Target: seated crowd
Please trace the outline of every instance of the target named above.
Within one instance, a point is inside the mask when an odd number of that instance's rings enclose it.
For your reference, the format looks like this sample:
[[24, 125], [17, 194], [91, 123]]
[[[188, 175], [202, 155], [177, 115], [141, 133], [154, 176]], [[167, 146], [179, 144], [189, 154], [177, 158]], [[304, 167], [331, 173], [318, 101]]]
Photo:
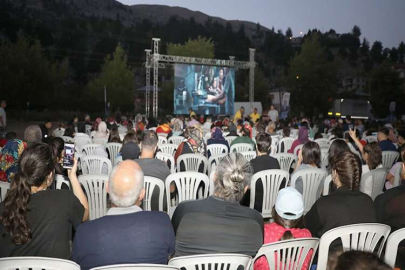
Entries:
[[[240, 110], [236, 119], [209, 117], [199, 120], [194, 112], [190, 112], [190, 119], [179, 117], [162, 119], [159, 124], [152, 117], [147, 121], [140, 116], [116, 119], [110, 118], [103, 121], [98, 117], [93, 124], [88, 114], [81, 123], [76, 116], [69, 124], [62, 123], [51, 133], [52, 123], [48, 120], [42, 125], [33, 125], [26, 128], [23, 140], [17, 139], [15, 133], [9, 132], [0, 145], [0, 181], [10, 183], [10, 188], [0, 204], [0, 257], [25, 256], [40, 256], [73, 260], [83, 269], [115, 264], [134, 263], [166, 264], [170, 258], [192, 255], [220, 253], [235, 253], [248, 255], [254, 258], [262, 245], [296, 238], [321, 237], [329, 230], [346, 225], [362, 223], [381, 223], [391, 226], [391, 232], [405, 228], [405, 132], [388, 125], [365, 124], [350, 119], [315, 121], [293, 119], [270, 121], [257, 117], [257, 109], [251, 118], [243, 118], [244, 111]], [[144, 177], [149, 175], [165, 182], [171, 172], [166, 162], [155, 157], [160, 152], [159, 136], [167, 137], [184, 136], [173, 154], [175, 164], [183, 154], [211, 155], [206, 146], [222, 145], [228, 150], [213, 172], [214, 193], [203, 199], [182, 202], [176, 208], [171, 218], [165, 212], [141, 210], [145, 195]], [[112, 169], [106, 188], [111, 206], [104, 217], [89, 221], [89, 205], [87, 196], [78, 179], [80, 172], [76, 158], [72, 168], [67, 170], [62, 167], [64, 141], [61, 137], [73, 138], [80, 133], [87, 133], [89, 137], [122, 144], [119, 154], [123, 161]], [[273, 156], [274, 150], [279, 153], [296, 154], [297, 160], [288, 172], [292, 175], [310, 169], [319, 169], [331, 177], [328, 195], [320, 195], [310, 209], [306, 210], [303, 198], [305, 179], [299, 176], [293, 188], [284, 179], [279, 189], [270, 220], [264, 219], [261, 213], [263, 209], [264, 183], [256, 181], [254, 206], [250, 207], [250, 184], [253, 175], [266, 170], [280, 170], [280, 162]], [[330, 248], [329, 269], [391, 269], [375, 255], [356, 251], [341, 253], [341, 243], [334, 242]], [[385, 150], [399, 152], [398, 159], [390, 165], [383, 191], [374, 201], [370, 196], [373, 184], [367, 180], [360, 189], [366, 173], [383, 167], [382, 156]], [[249, 161], [241, 153], [229, 151], [234, 145], [248, 144], [257, 155]], [[52, 184], [56, 173], [68, 176], [71, 190], [59, 190]], [[263, 255], [253, 264], [256, 270], [270, 269], [266, 259]], [[324, 137], [320, 131], [328, 135], [329, 142], [326, 149], [315, 139]], [[152, 210], [157, 210], [158, 190], [154, 189], [152, 197]], [[304, 262], [302, 269], [311, 269], [312, 250]], [[101, 146], [94, 154], [111, 158], [110, 154]], [[281, 138], [292, 138], [291, 146], [276, 144]], [[169, 198], [176, 200], [176, 186], [171, 184]], [[362, 138], [375, 134], [375, 141], [368, 141]], [[399, 169], [399, 186], [393, 184]], [[316, 194], [324, 193], [321, 184]], [[326, 150], [327, 164], [322, 158]], [[206, 173], [203, 168], [199, 168], [200, 173]], [[226, 137], [233, 137], [230, 143]], [[180, 171], [186, 170], [180, 165]]]

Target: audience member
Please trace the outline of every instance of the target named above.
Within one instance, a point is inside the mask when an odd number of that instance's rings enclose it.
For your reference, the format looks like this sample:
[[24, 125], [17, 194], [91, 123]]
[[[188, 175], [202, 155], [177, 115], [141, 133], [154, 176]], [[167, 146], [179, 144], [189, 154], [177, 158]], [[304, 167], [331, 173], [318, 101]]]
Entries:
[[129, 142], [124, 143], [121, 150], [122, 158], [122, 160], [135, 160], [139, 158], [140, 149], [137, 143], [133, 141], [129, 141]]
[[89, 215], [87, 199], [76, 176], [77, 168], [77, 160], [75, 160], [73, 168], [69, 171], [70, 184], [73, 191], [69, 190], [47, 190], [53, 180], [55, 173], [56, 157], [52, 148], [45, 144], [34, 144], [27, 148], [23, 153], [18, 162], [18, 169], [6, 198], [0, 205], [0, 235], [3, 235], [0, 239], [0, 257], [19, 256], [31, 256], [52, 257], [64, 259], [69, 259], [71, 255], [70, 241], [72, 226], [77, 227], [82, 221], [86, 221]]
[[42, 140], [42, 133], [40, 127], [37, 125], [31, 125], [27, 127], [24, 132], [24, 140], [28, 145], [29, 146], [35, 143], [40, 143]]
[[234, 121], [233, 119], [234, 124], [236, 124], [238, 120], [243, 120], [243, 116], [245, 111], [244, 107], [240, 107], [240, 108], [236, 113], [234, 117]]
[[[311, 237], [310, 231], [304, 228], [304, 221], [303, 217], [304, 209], [303, 197], [297, 190], [291, 187], [288, 187], [281, 190], [278, 194], [275, 205], [273, 208], [272, 215], [274, 222], [269, 224], [264, 224], [264, 244], [274, 243], [275, 242], [298, 238], [306, 238]], [[254, 265], [254, 270], [266, 270], [270, 268], [264, 255], [256, 261]], [[304, 270], [309, 269], [312, 255], [312, 252], [310, 252], [304, 262], [301, 269]]]
[[339, 140], [334, 140], [331, 144], [328, 151], [328, 173], [330, 174], [332, 173], [332, 169], [331, 169], [334, 163], [335, 158], [341, 153], [344, 152], [349, 152], [351, 151], [348, 145], [344, 140], [338, 139]]
[[225, 137], [239, 137], [238, 133], [237, 132], [237, 128], [234, 123], [230, 122], [229, 122], [228, 126], [229, 134]]
[[288, 127], [284, 127], [283, 130], [283, 138], [287, 138], [290, 137], [291, 129]]
[[392, 268], [387, 265], [384, 261], [375, 254], [367, 252], [355, 250], [350, 250], [352, 251], [347, 251], [343, 253], [335, 253], [335, 255], [331, 255], [328, 264], [327, 270], [392, 270]]
[[6, 144], [0, 151], [0, 182], [12, 182], [18, 170], [18, 162], [23, 152], [27, 146], [25, 142], [17, 139], [9, 140]]
[[121, 140], [120, 136], [119, 135], [118, 129], [117, 127], [113, 127], [111, 130], [109, 137], [109, 141], [107, 142], [118, 143], [122, 143]]
[[378, 132], [377, 137], [379, 143], [378, 143], [381, 149], [381, 151], [397, 151], [397, 150], [394, 144], [388, 139], [389, 137], [389, 133], [390, 133], [389, 129], [384, 127], [385, 128], [381, 128]]
[[271, 122], [273, 121], [269, 122], [268, 126], [267, 127], [266, 133], [272, 136], [278, 135], [276, 131], [276, 126], [275, 122]]
[[57, 161], [56, 169], [56, 173], [59, 174], [66, 176], [68, 176], [68, 172], [67, 170], [63, 168], [64, 145], [64, 142], [62, 138], [56, 137], [54, 137], [49, 140], [48, 144], [54, 149]]
[[326, 232], [331, 229], [341, 226], [360, 223], [371, 223], [376, 222], [375, 211], [371, 197], [359, 191], [361, 176], [361, 166], [359, 158], [354, 154], [350, 152], [341, 152], [335, 159], [332, 169], [332, 179], [337, 188], [336, 191], [328, 195], [317, 200], [310, 210], [305, 216], [305, 222], [306, 226], [311, 232], [312, 236], [316, 237], [320, 237]]
[[[174, 158], [177, 163], [177, 159], [180, 155], [193, 153], [196, 154], [206, 155], [206, 148], [205, 144], [203, 140], [203, 133], [200, 127], [188, 127], [187, 129], [187, 133], [188, 137], [186, 141], [182, 142], [177, 149]], [[184, 166], [182, 170], [183, 172], [184, 170]]]
[[96, 267], [108, 265], [130, 263], [137, 264], [141, 263], [160, 264], [167, 264], [169, 256], [174, 252], [174, 246], [175, 242], [173, 228], [170, 222], [168, 215], [162, 212], [154, 211], [144, 211], [139, 207], [145, 195], [144, 182], [144, 176], [141, 168], [133, 161], [124, 161], [114, 169], [106, 186], [109, 195], [113, 206], [109, 209], [104, 217], [82, 224], [78, 229], [74, 239], [72, 259], [80, 265], [81, 269], [85, 270]]
[[258, 122], [258, 121], [260, 118], [261, 117], [259, 113], [258, 114], [258, 109], [256, 108], [254, 108], [252, 113], [250, 115], [251, 122], [252, 120], [254, 123]]
[[[216, 127], [214, 127], [211, 131], [211, 138], [207, 140], [207, 145], [220, 144], [225, 145], [227, 148], [229, 153], [229, 145], [228, 143], [223, 136], [222, 130], [220, 128]], [[209, 151], [208, 155], [208, 159], [211, 155], [211, 154]]]
[[[234, 253], [245, 254], [253, 257], [257, 252], [263, 243], [263, 218], [257, 211], [240, 205], [239, 203], [249, 186], [252, 170], [250, 165], [242, 155], [237, 153], [231, 153], [222, 159], [216, 169], [214, 184], [215, 186], [215, 193], [214, 195], [202, 200], [183, 202], [178, 205], [173, 215], [172, 222], [176, 235], [176, 248], [175, 257], [191, 255], [220, 253]], [[195, 228], [204, 228], [198, 230]]]
[[245, 143], [250, 144], [254, 147], [252, 148], [255, 149], [255, 143], [251, 138], [251, 132], [249, 129], [248, 125], [247, 124], [243, 126], [242, 125], [241, 132], [241, 137], [239, 137], [233, 140], [231, 144], [231, 146], [232, 146], [239, 143]]
[[156, 131], [157, 134], [161, 133], [163, 134], [167, 134], [168, 137], [170, 137], [172, 133], [172, 131], [170, 127], [170, 120], [167, 118], [165, 118], [157, 128]]
[[40, 127], [42, 135], [42, 141], [47, 140], [47, 138], [51, 137], [51, 131], [50, 133], [52, 126], [52, 122], [50, 120], [46, 120], [45, 123], [40, 125]]
[[[389, 189], [393, 187], [395, 176], [398, 170], [401, 170], [402, 172], [402, 167], [404, 163], [405, 159], [405, 148], [402, 148], [402, 151], [401, 151], [397, 161], [392, 167], [387, 175], [387, 180], [388, 180], [385, 185], [386, 189]], [[402, 179], [398, 180], [401, 181]]]
[[213, 125], [211, 117], [208, 116], [205, 122], [202, 127], [202, 129], [204, 133], [209, 133], [211, 130], [211, 126]]
[[191, 115], [190, 121], [187, 123], [187, 127], [191, 127], [200, 126], [200, 124], [196, 119], [196, 115]]
[[103, 121], [102, 121], [98, 124], [98, 128], [97, 130], [92, 137], [95, 138], [103, 138], [108, 139], [109, 137], [109, 133], [107, 128], [107, 124]]
[[293, 143], [288, 151], [288, 153], [289, 153], [293, 154], [296, 147], [299, 145], [307, 143], [309, 140], [308, 136], [308, 132], [309, 132], [307, 127], [303, 126], [302, 126], [299, 128], [298, 137]]
[[1, 138], [1, 135], [0, 138], [0, 146], [1, 148], [5, 146], [8, 141], [13, 140], [17, 138], [17, 134], [14, 132], [7, 132], [7, 133], [5, 137], [6, 138]]
[[268, 114], [269, 121], [275, 122], [279, 121], [278, 120], [279, 115], [277, 110], [275, 109], [274, 105], [271, 105]]
[[173, 126], [172, 136], [183, 136], [182, 121], [178, 119], [175, 119]]
[[66, 126], [64, 133], [64, 136], [72, 138], [74, 137], [76, 133], [74, 127], [75, 126], [71, 123], [68, 123]]

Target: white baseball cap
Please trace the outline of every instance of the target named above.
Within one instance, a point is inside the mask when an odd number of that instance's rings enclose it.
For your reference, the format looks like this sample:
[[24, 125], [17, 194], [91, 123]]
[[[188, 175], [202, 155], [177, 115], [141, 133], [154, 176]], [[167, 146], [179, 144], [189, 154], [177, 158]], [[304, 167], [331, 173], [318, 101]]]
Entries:
[[303, 215], [304, 209], [303, 197], [301, 193], [299, 193], [296, 189], [291, 187], [286, 187], [288, 188], [281, 189], [278, 194], [275, 205], [275, 209], [278, 215], [284, 219], [291, 220], [295, 220], [299, 218]]

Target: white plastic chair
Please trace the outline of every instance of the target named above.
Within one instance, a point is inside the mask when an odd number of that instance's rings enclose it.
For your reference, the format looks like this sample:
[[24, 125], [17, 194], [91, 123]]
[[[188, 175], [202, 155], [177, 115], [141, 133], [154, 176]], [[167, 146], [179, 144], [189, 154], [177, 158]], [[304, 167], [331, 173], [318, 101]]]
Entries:
[[173, 136], [168, 139], [168, 143], [177, 145], [178, 146], [183, 142], [185, 138], [182, 136]]
[[149, 130], [157, 132], [156, 131], [157, 127], [153, 127], [149, 128]]
[[116, 166], [120, 164], [122, 162], [123, 162], [122, 154], [121, 156], [115, 157], [114, 166]]
[[74, 139], [68, 136], [61, 136], [61, 137], [65, 143], [74, 143]]
[[277, 196], [279, 192], [281, 184], [285, 179], [285, 186], [288, 186], [290, 176], [288, 172], [284, 170], [278, 169], [270, 169], [255, 173], [251, 179], [250, 190], [250, 208], [254, 209], [255, 200], [256, 192], [256, 184], [259, 180], [263, 186], [263, 193], [262, 214], [263, 218], [272, 218], [272, 209], [275, 204]]
[[85, 155], [93, 155], [96, 148], [101, 146], [99, 145], [101, 144], [86, 144], [81, 147], [79, 152]]
[[174, 156], [174, 155], [178, 147], [177, 145], [173, 144], [165, 143], [167, 144], [163, 144], [158, 147], [161, 152], [165, 154], [172, 155], [170, 156]]
[[330, 230], [323, 234], [320, 240], [317, 269], [322, 270], [326, 270], [327, 267], [329, 248], [333, 241], [340, 238], [342, 242], [343, 250], [344, 251], [356, 250], [368, 252], [375, 252], [376, 247], [378, 247], [377, 255], [380, 256], [383, 248], [391, 229], [386, 225], [374, 223], [364, 223], [362, 224], [356, 224], [338, 227]]
[[118, 143], [107, 143], [106, 146], [106, 148], [109, 154], [110, 159], [112, 164], [115, 164], [115, 159], [120, 151], [122, 147], [122, 144]]
[[256, 158], [257, 154], [256, 151], [245, 151], [247, 152], [243, 152], [239, 153], [242, 154], [245, 158], [246, 160], [250, 162], [252, 159]]
[[327, 168], [329, 164], [329, 151], [324, 151], [326, 150], [321, 149], [321, 159], [322, 165], [325, 167], [323, 168]]
[[270, 270], [277, 270], [281, 269], [288, 270], [295, 270], [302, 269], [303, 265], [309, 254], [312, 250], [312, 253], [310, 261], [309, 266], [311, 265], [315, 255], [317, 249], [319, 244], [319, 238], [296, 238], [296, 239], [274, 242], [276, 243], [266, 244], [261, 247], [258, 252], [252, 263], [252, 264], [261, 257], [264, 256], [268, 263]]
[[98, 144], [103, 146], [107, 146], [106, 145], [108, 142], [108, 138], [93, 138], [92, 140], [93, 144]]
[[295, 140], [295, 139], [290, 137], [286, 137], [281, 139], [278, 144], [278, 153], [287, 153], [290, 149], [292, 145]]
[[[388, 171], [388, 168], [378, 168], [380, 169], [375, 169], [363, 175], [361, 179], [360, 186], [360, 191], [367, 194], [368, 195], [369, 195], [374, 201], [376, 197], [382, 193], [384, 185]], [[372, 188], [371, 192], [367, 192], [366, 190], [366, 186], [372, 186]], [[371, 184], [368, 183], [371, 181]]]
[[382, 154], [382, 164], [384, 168], [392, 169], [391, 168], [399, 156], [399, 153], [396, 151], [383, 151]]
[[203, 167], [203, 173], [207, 172], [208, 161], [206, 157], [202, 155], [198, 154], [183, 154], [178, 157], [177, 162], [177, 172], [181, 172], [181, 163], [183, 163], [186, 172], [198, 172], [201, 165], [202, 163]]
[[212, 155], [208, 160], [208, 175], [210, 175], [216, 168], [220, 161], [223, 157], [227, 156], [227, 154], [221, 154], [217, 155]]
[[92, 129], [92, 126], [90, 125], [85, 125], [85, 133], [90, 137]]
[[230, 148], [230, 153], [236, 152], [239, 153], [249, 151], [253, 151], [254, 149], [253, 145], [248, 143], [239, 143], [232, 145]]
[[[83, 175], [100, 175], [105, 174], [103, 175], [108, 175], [110, 174], [112, 170], [112, 166], [111, 162], [108, 158], [100, 156], [91, 155], [89, 156], [83, 156], [81, 159], [81, 163], [82, 171]], [[103, 172], [103, 168], [107, 168], [107, 172]]]
[[167, 138], [168, 134], [166, 133], [157, 133], [157, 135], [162, 137]]
[[299, 129], [291, 129], [290, 132], [290, 136], [294, 138], [297, 138], [298, 137]]
[[228, 153], [228, 147], [226, 145], [220, 144], [212, 144], [207, 146], [207, 153], [210, 153], [210, 156], [215, 155], [224, 154]]
[[209, 179], [207, 175], [202, 173], [194, 172], [190, 172], [180, 172], [172, 174], [167, 177], [165, 182], [166, 190], [166, 194], [170, 194], [170, 186], [173, 181], [175, 185], [178, 193], [178, 199], [175, 205], [172, 206], [170, 196], [166, 196], [167, 202], [167, 212], [171, 218], [176, 207], [180, 202], [190, 200], [196, 200], [198, 196], [198, 190], [201, 183], [204, 183], [204, 193], [199, 199], [208, 197], [209, 183]]
[[70, 182], [68, 178], [62, 175], [58, 174], [56, 174], [54, 180], [56, 183], [56, 189], [61, 189], [61, 188], [63, 184], [67, 185], [68, 188], [71, 189]]
[[180, 269], [189, 270], [203, 269], [208, 270], [208, 269], [215, 270], [213, 269], [234, 270], [248, 270], [251, 263], [252, 259], [251, 257], [243, 254], [205, 254], [207, 255], [202, 255], [186, 256], [174, 258], [169, 261], [169, 266], [174, 266]]
[[76, 136], [74, 137], [75, 147], [80, 150], [83, 146], [92, 144], [92, 140], [88, 137], [82, 136]]
[[230, 146], [233, 140], [239, 137], [235, 136], [226, 136], [225, 139], [228, 143], [229, 147]]
[[385, 262], [393, 268], [395, 267], [395, 265], [397, 254], [399, 243], [405, 240], [405, 228], [402, 228], [392, 233], [389, 237], [387, 241], [385, 253]]
[[299, 153], [297, 152], [301, 151], [304, 145], [302, 144], [299, 145], [294, 148], [294, 155], [298, 156]]
[[379, 142], [378, 141], [376, 136], [366, 136], [364, 139], [368, 142], [367, 143], [375, 142]]
[[323, 194], [323, 196], [329, 195], [330, 182], [332, 181], [332, 175], [330, 174], [327, 176], [326, 177], [324, 181]]
[[27, 269], [36, 270], [80, 270], [80, 266], [74, 262], [67, 260], [54, 258], [42, 257], [7, 257], [5, 258], [0, 258], [0, 269], [5, 270], [29, 270]]
[[53, 133], [54, 137], [62, 137], [65, 131], [65, 129], [63, 128], [58, 128], [54, 130]]
[[128, 132], [128, 131], [127, 127], [121, 126], [119, 126], [118, 129], [118, 133], [120, 134], [124, 134]]
[[6, 182], [0, 182], [0, 188], [1, 194], [0, 192], [1, 197], [0, 198], [0, 202], [4, 201], [4, 200], [6, 197], [7, 193], [10, 188], [10, 183]]
[[[166, 154], [157, 152], [156, 157], [157, 158], [167, 163], [168, 165], [171, 173], [175, 173], [176, 172], [175, 163], [174, 157], [171, 155]], [[170, 166], [168, 163], [168, 162], [170, 162]]]
[[403, 163], [401, 161], [401, 164], [400, 164], [395, 172], [394, 178], [393, 187], [396, 187], [400, 185], [401, 177], [402, 167]]
[[168, 143], [167, 138], [162, 136], [158, 136], [158, 146], [160, 146], [164, 144], [167, 144]]
[[289, 172], [293, 165], [293, 164], [297, 162], [298, 158], [296, 155], [288, 153], [279, 153], [272, 156], [277, 159], [279, 163], [281, 169], [286, 171]]
[[318, 144], [320, 147], [325, 146], [329, 147], [329, 139], [324, 138], [320, 138], [313, 141], [317, 143], [318, 143]]
[[304, 213], [307, 213], [315, 202], [321, 195], [317, 193], [320, 186], [324, 181], [327, 175], [327, 172], [321, 169], [315, 168], [309, 168], [294, 172], [291, 179], [291, 186], [295, 188], [296, 180], [301, 177], [303, 185], [303, 191], [304, 209]]
[[180, 270], [176, 267], [166, 265], [154, 264], [117, 264], [115, 265], [104, 266], [100, 267], [92, 268], [89, 270]]
[[215, 194], [215, 182], [214, 184], [215, 178], [215, 170], [213, 171], [209, 174], [209, 196], [211, 196]]
[[90, 221], [101, 217], [105, 215], [107, 210], [107, 194], [105, 186], [108, 180], [108, 176], [102, 175], [79, 175], [79, 181], [84, 188], [86, 193], [89, 205]]
[[151, 205], [152, 197], [154, 189], [157, 188], [159, 189], [159, 211], [163, 211], [163, 200], [164, 196], [165, 188], [164, 182], [160, 179], [153, 177], [148, 176], [144, 176], [144, 180], [145, 196], [143, 202], [143, 210], [147, 211], [151, 211], [152, 210]]

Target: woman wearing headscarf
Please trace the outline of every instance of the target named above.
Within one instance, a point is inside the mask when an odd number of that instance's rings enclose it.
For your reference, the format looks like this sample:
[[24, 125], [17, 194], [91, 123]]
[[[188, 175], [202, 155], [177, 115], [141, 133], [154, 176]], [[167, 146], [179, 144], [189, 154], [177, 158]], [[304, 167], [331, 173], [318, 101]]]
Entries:
[[304, 126], [303, 126], [299, 128], [299, 132], [298, 137], [293, 143], [291, 147], [287, 152], [293, 154], [295, 149], [297, 146], [302, 144], [302, 145], [309, 141], [308, 134], [308, 128]]
[[[203, 140], [203, 132], [201, 128], [197, 127], [189, 127], [185, 130], [188, 135], [188, 136], [187, 140], [181, 143], [177, 149], [177, 150], [174, 157], [176, 163], [178, 161], [177, 160], [180, 155], [193, 153], [196, 154], [200, 154], [205, 156], [206, 152], [206, 147]], [[184, 171], [184, 167], [181, 166], [181, 171]]]
[[25, 142], [15, 139], [7, 142], [5, 146], [1, 149], [0, 154], [0, 182], [13, 182], [14, 176], [17, 172], [18, 168], [18, 161], [21, 155], [27, 146]]
[[109, 135], [109, 133], [107, 129], [107, 124], [103, 121], [99, 123], [97, 131], [94, 135], [93, 138], [104, 138], [108, 139]]
[[[229, 151], [229, 145], [228, 143], [223, 136], [222, 130], [220, 128], [216, 127], [213, 127], [211, 131], [211, 138], [207, 140], [207, 145], [217, 144], [221, 144], [226, 146], [228, 149], [228, 153]], [[210, 155], [208, 152], [208, 157], [210, 157]]]
[[182, 123], [180, 119], [175, 119], [173, 123], [174, 123], [173, 125], [172, 136], [183, 136], [184, 134], [183, 135]]
[[29, 146], [32, 144], [36, 143], [40, 143], [42, 140], [42, 132], [39, 126], [37, 125], [31, 125], [27, 127], [24, 132], [24, 140], [28, 145]]

